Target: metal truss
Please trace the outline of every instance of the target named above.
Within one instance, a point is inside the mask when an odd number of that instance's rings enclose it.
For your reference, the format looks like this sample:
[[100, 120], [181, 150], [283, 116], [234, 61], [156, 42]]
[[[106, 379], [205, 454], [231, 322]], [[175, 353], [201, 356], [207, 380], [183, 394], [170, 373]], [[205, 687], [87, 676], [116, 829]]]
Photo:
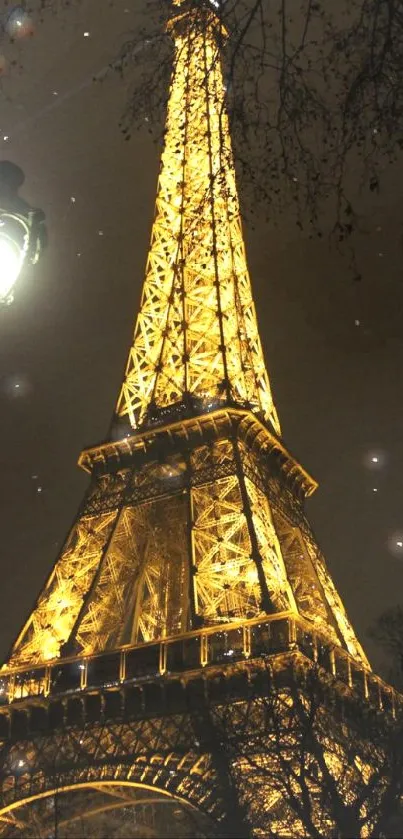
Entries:
[[[45, 819], [49, 800], [82, 787], [92, 797], [114, 785], [112, 809], [120, 807], [122, 786], [155, 790], [211, 818], [223, 836], [246, 836], [242, 813], [249, 813], [250, 835], [264, 837], [279, 797], [272, 783], [257, 784], [250, 759], [261, 729], [261, 699], [268, 687], [254, 658], [270, 656], [286, 666], [294, 652], [326, 667], [343, 685], [341, 693], [358, 685], [365, 701], [374, 694], [380, 710], [395, 702], [373, 677], [305, 516], [304, 501], [316, 488], [316, 483], [283, 445], [261, 347], [244, 249], [220, 60], [222, 33], [213, 10], [202, 1], [190, 11], [178, 0], [177, 15], [169, 26], [176, 46], [154, 223], [140, 311], [109, 440], [82, 453], [79, 463], [91, 476], [90, 486], [69, 536], [0, 675], [0, 739], [3, 834], [25, 831], [21, 803], [39, 802]], [[144, 802], [144, 835], [155, 835], [157, 812]], [[248, 759], [227, 749], [237, 732], [246, 738]], [[110, 805], [96, 803], [88, 810], [95, 816]]]
[[79, 517], [30, 618], [14, 646], [9, 665], [35, 664], [64, 654], [62, 645], [67, 643], [69, 651], [91, 655], [123, 645], [149, 642], [185, 633], [192, 629], [289, 611], [308, 619], [335, 644], [342, 646], [366, 666], [370, 666], [353, 631], [292, 486], [297, 465], [282, 473], [278, 466], [278, 451], [268, 452], [270, 433], [258, 434], [259, 444], [253, 444], [250, 425], [217, 415], [214, 436], [211, 425], [199, 426], [197, 438], [192, 442], [191, 420], [182, 422], [183, 432], [167, 446], [164, 429], [153, 433], [153, 447], [135, 456], [121, 468], [114, 457], [106, 467], [115, 471], [96, 473]]
[[[141, 790], [143, 805], [149, 792], [153, 792], [152, 803], [159, 807], [161, 793], [180, 805], [194, 807], [200, 825], [211, 819], [208, 836], [236, 837], [282, 835], [288, 823], [288, 836], [301, 836], [301, 827], [283, 800], [282, 761], [291, 769], [298, 770], [299, 748], [309, 717], [309, 703], [316, 702], [315, 732], [329, 758], [332, 773], [349, 796], [349, 787], [362, 791], [362, 782], [350, 778], [351, 772], [372, 774], [383, 766], [382, 739], [373, 750], [370, 723], [380, 732], [379, 708], [383, 707], [382, 731], [392, 725], [402, 697], [396, 696], [399, 705], [382, 705], [380, 693], [376, 699], [355, 688], [338, 681], [294, 649], [285, 642], [284, 652], [237, 662], [227, 659], [225, 664], [192, 670], [187, 673], [131, 680], [117, 687], [105, 683], [97, 689], [67, 691], [59, 696], [32, 699], [3, 708], [0, 720], [9, 719], [9, 733], [5, 735], [3, 723], [0, 730], [2, 769], [0, 776], [0, 836], [25, 836], [24, 822], [27, 804], [32, 824], [32, 806], [46, 800], [52, 816], [56, 798], [82, 791], [82, 803], [89, 816], [99, 811], [99, 800], [93, 798], [94, 792], [105, 791], [111, 795], [111, 810]], [[358, 757], [347, 774], [343, 750], [352, 748], [347, 732], [350, 718], [358, 721], [363, 713], [367, 714], [368, 741], [356, 739], [354, 748]], [[65, 822], [75, 822], [78, 809], [70, 799], [65, 807]], [[49, 813], [39, 810], [45, 827]], [[368, 796], [372, 796], [377, 788], [368, 787]], [[368, 710], [374, 699], [374, 711]], [[382, 773], [379, 788], [384, 786]]]
[[60, 837], [91, 836], [111, 837], [116, 835], [129, 837], [133, 839], [156, 839], [162, 834], [167, 839], [187, 839], [191, 836], [205, 839], [222, 835], [213, 822], [194, 807], [167, 793], [156, 789], [149, 789], [143, 786], [110, 784], [103, 782], [93, 783], [67, 791], [36, 798], [34, 802], [10, 811], [0, 822], [0, 835], [6, 834], [9, 839], [41, 839], [50, 836]]
[[[13, 813], [17, 835], [24, 835], [21, 806], [81, 789], [88, 794], [102, 785], [116, 788], [115, 797], [123, 787], [133, 787], [165, 793], [176, 802], [191, 806], [215, 827], [215, 831], [206, 835], [234, 837], [246, 835], [242, 817], [238, 811], [231, 779], [231, 767], [215, 740], [209, 709], [211, 701], [223, 701], [222, 679], [219, 673], [212, 672], [206, 681], [200, 673], [194, 673], [190, 683], [166, 680], [139, 685], [128, 685], [121, 691], [107, 689], [85, 696], [76, 692], [53, 702], [45, 702], [12, 716], [12, 731], [7, 743], [2, 739], [2, 770], [0, 778], [0, 835], [8, 835]], [[246, 671], [239, 676], [231, 665], [228, 683], [230, 703], [243, 697], [248, 684], [248, 675]], [[69, 817], [76, 818], [74, 808]]]
[[141, 305], [117, 410], [119, 417], [128, 417], [133, 428], [143, 427], [156, 411], [199, 400], [201, 409], [228, 403], [246, 406], [264, 416], [279, 434], [280, 429], [272, 398], [260, 341], [245, 253], [227, 115], [215, 15], [206, 10], [204, 14], [187, 15], [172, 22], [171, 31], [175, 41], [175, 54], [154, 221]]
[[[47, 839], [51, 837], [77, 839], [84, 837], [126, 837], [130, 839], [217, 839], [229, 838], [228, 830], [224, 833], [207, 817], [195, 808], [174, 797], [167, 798], [158, 791], [146, 793], [134, 786], [120, 787], [116, 784], [95, 785], [89, 784], [77, 790], [57, 791], [53, 794], [29, 803], [7, 817], [7, 826], [0, 834], [8, 839]], [[248, 836], [244, 833], [242, 839]]]
[[114, 511], [93, 517], [83, 516], [79, 518], [73, 527], [66, 544], [45, 585], [29, 618], [14, 645], [10, 661], [15, 665], [49, 660], [60, 655], [60, 647], [68, 638], [86, 595], [97, 571], [101, 557], [110, 536], [118, 511]]
[[132, 785], [164, 790], [176, 799], [189, 802], [208, 815], [219, 825], [224, 816], [224, 805], [218, 790], [219, 782], [210, 754], [190, 746], [195, 740], [193, 720], [189, 714], [184, 714], [138, 720], [92, 724], [80, 722], [79, 706], [77, 709], [77, 725], [64, 724], [61, 728], [34, 738], [21, 739], [16, 746], [12, 744], [3, 764], [2, 805], [4, 812], [9, 812], [13, 803], [38, 799], [43, 795], [107, 782], [122, 786], [129, 781]]

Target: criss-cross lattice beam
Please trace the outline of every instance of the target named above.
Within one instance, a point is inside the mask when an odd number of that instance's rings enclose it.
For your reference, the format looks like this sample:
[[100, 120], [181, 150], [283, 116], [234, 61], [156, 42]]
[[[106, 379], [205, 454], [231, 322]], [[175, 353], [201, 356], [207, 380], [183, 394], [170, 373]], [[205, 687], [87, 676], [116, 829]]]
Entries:
[[175, 55], [153, 229], [141, 305], [117, 410], [119, 417], [128, 416], [133, 427], [144, 425], [149, 409], [164, 408], [196, 398], [206, 407], [231, 401], [246, 406], [263, 415], [279, 433], [279, 425], [271, 394], [260, 341], [245, 254], [220, 59], [220, 48], [215, 15], [205, 10], [204, 14], [187, 13], [172, 22], [171, 29], [175, 42]]

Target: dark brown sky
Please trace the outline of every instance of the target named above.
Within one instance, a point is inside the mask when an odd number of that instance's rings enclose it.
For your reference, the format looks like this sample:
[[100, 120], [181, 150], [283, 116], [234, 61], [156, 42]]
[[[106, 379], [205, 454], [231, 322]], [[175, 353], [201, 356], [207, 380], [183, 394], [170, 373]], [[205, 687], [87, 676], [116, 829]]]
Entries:
[[[12, 48], [5, 40], [1, 47], [5, 59], [21, 61], [21, 68], [10, 66], [0, 102], [0, 157], [16, 161], [26, 172], [25, 198], [43, 208], [47, 215], [50, 245], [40, 265], [21, 280], [13, 306], [0, 311], [0, 459], [1, 465], [0, 658], [16, 635], [57, 555], [83, 494], [87, 479], [74, 464], [82, 447], [104, 438], [118, 391], [141, 289], [153, 210], [158, 160], [157, 151], [145, 129], [127, 144], [117, 128], [127, 91], [117, 76], [95, 86], [90, 80], [112, 60], [123, 37], [134, 24], [145, 0], [117, 0], [112, 9], [106, 0], [86, 0], [79, 9], [37, 25], [34, 37]], [[343, 258], [329, 250], [325, 242], [307, 240], [286, 218], [278, 220], [278, 227], [259, 225], [247, 235], [248, 255], [265, 353], [286, 443], [321, 485], [307, 507], [329, 566], [355, 626], [364, 644], [366, 628], [382, 609], [403, 600], [403, 551], [392, 552], [387, 540], [403, 533], [403, 281], [401, 237], [403, 194], [401, 171], [388, 172], [377, 204], [368, 202], [365, 229], [357, 244], [363, 271], [363, 282], [354, 285]], [[382, 467], [371, 470], [366, 462], [370, 453], [384, 452]]]

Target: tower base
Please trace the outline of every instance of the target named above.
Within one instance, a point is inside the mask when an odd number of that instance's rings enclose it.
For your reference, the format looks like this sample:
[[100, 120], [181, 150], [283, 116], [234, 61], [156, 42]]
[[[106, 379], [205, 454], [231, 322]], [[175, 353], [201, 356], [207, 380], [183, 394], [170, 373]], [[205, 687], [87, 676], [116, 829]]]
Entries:
[[[71, 837], [83, 810], [89, 820], [120, 810], [136, 814], [137, 823], [151, 836], [184, 836], [233, 837], [302, 836], [303, 824], [285, 798], [281, 772], [294, 765], [307, 722], [313, 730], [329, 732], [328, 710], [331, 714], [339, 754], [331, 771], [337, 777], [340, 759], [341, 727], [354, 725], [354, 715], [364, 718], [368, 708], [368, 736], [378, 708], [391, 723], [400, 707], [399, 696], [342, 651], [326, 646], [318, 635], [293, 616], [255, 621], [229, 631], [224, 627], [170, 641], [121, 650], [84, 661], [78, 658], [54, 663], [41, 683], [42, 669], [12, 675], [13, 687], [4, 671], [2, 692], [10, 700], [0, 708], [0, 741], [3, 758], [0, 807], [0, 836], [28, 838], [27, 828], [36, 818], [68, 826]], [[363, 763], [368, 748], [361, 731], [357, 747]], [[130, 655], [137, 655], [136, 676], [130, 671]], [[208, 656], [204, 667], [198, 658], [203, 651]], [[329, 814], [319, 817], [330, 828]], [[113, 827], [118, 829], [119, 820], [113, 816]]]

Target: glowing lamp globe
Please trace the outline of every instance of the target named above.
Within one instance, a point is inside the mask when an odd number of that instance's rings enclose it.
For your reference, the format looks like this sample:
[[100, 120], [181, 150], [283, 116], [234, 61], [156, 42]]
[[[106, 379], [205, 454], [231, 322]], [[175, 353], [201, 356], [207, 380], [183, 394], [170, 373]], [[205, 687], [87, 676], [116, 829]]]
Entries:
[[14, 286], [20, 274], [26, 253], [26, 247], [10, 235], [12, 231], [5, 221], [0, 218], [0, 303], [9, 302], [10, 300]]
[[35, 264], [38, 260], [42, 249], [46, 242], [46, 231], [43, 211], [33, 208], [18, 195], [18, 190], [24, 181], [24, 174], [20, 168], [9, 161], [0, 161], [0, 304], [10, 304], [13, 299], [13, 290], [25, 263]]

